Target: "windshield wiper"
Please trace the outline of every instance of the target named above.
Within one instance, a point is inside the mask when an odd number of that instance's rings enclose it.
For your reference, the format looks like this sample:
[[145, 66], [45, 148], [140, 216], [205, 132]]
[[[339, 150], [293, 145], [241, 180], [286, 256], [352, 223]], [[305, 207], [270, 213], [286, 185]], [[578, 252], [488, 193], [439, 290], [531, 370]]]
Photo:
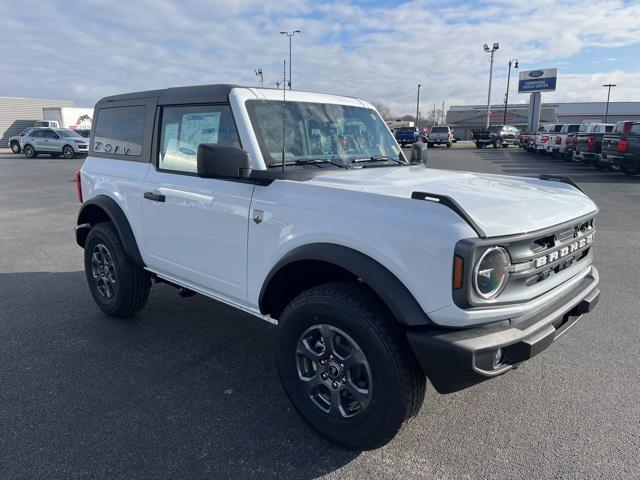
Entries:
[[396, 158], [385, 156], [370, 156], [372, 157], [362, 158], [356, 158], [352, 160], [352, 163], [359, 163], [374, 162], [389, 161], [393, 161], [397, 163], [398, 164], [404, 165], [408, 164]]
[[[285, 165], [315, 165], [319, 168], [323, 168], [318, 164], [323, 164], [327, 163], [336, 166], [340, 168], [348, 168], [346, 165], [335, 162], [325, 158], [321, 158], [317, 159], [301, 159], [295, 160], [285, 161]], [[277, 167], [281, 167], [283, 162], [278, 162], [276, 163], [272, 163], [268, 165], [268, 168]]]

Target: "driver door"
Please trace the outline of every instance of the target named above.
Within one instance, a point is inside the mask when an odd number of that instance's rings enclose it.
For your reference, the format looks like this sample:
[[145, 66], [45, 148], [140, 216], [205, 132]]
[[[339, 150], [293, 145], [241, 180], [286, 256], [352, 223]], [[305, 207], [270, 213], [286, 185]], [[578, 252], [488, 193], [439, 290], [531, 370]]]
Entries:
[[155, 168], [150, 169], [145, 181], [143, 205], [144, 241], [148, 265], [153, 271], [199, 290], [204, 290], [224, 299], [246, 303], [247, 296], [247, 248], [249, 209], [255, 185], [236, 181], [197, 177], [196, 155], [199, 143], [212, 143], [241, 147], [229, 105], [199, 105], [195, 106], [164, 106], [160, 112], [158, 150], [155, 155]]

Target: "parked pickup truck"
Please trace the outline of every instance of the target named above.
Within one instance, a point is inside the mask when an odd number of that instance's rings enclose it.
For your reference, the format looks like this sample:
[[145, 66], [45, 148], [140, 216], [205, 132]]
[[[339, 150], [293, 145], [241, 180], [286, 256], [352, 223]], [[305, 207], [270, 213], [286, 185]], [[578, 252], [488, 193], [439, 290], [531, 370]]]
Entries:
[[602, 143], [601, 162], [604, 164], [613, 168], [618, 168], [625, 174], [629, 176], [640, 175], [640, 121], [626, 121], [617, 123], [612, 133], [604, 136]]
[[537, 152], [543, 155], [550, 153], [549, 147], [551, 135], [555, 133], [559, 133], [564, 125], [562, 124], [544, 124], [539, 127], [534, 140], [534, 146], [533, 151]]
[[[151, 286], [160, 283], [175, 287], [182, 298], [199, 293], [277, 326], [276, 364], [282, 384], [296, 411], [316, 430], [336, 443], [355, 448], [374, 448], [387, 442], [421, 409], [427, 378], [439, 393], [453, 392], [506, 373], [550, 346], [598, 303], [598, 270], [592, 265], [597, 206], [566, 177], [528, 178], [439, 170], [408, 162], [380, 115], [369, 102], [353, 98], [304, 92], [279, 90], [223, 85], [204, 85], [124, 94], [103, 98], [97, 103], [89, 154], [76, 177], [80, 206], [75, 239], [84, 250], [84, 266], [89, 289], [98, 307], [113, 317], [133, 317], [150, 299]], [[272, 345], [257, 338], [247, 341], [238, 337], [234, 347], [251, 356], [251, 344]], [[535, 379], [525, 370], [513, 380], [554, 382], [553, 378]], [[262, 408], [259, 391], [241, 401]], [[173, 310], [189, 315], [188, 305]], [[233, 371], [218, 370], [217, 375], [233, 375]], [[153, 320], [153, 310], [143, 318]]]
[[430, 148], [436, 145], [446, 145], [447, 149], [451, 147], [454, 141], [453, 132], [450, 127], [446, 126], [435, 126], [431, 128], [428, 134], [428, 147]]
[[507, 147], [514, 144], [518, 131], [516, 127], [506, 125], [502, 126], [491, 126], [486, 130], [472, 133], [477, 148], [482, 148], [489, 145], [493, 145], [493, 148]]
[[573, 138], [577, 135], [580, 125], [581, 124], [566, 124], [561, 127], [559, 132], [553, 132], [549, 135], [549, 139], [547, 147], [547, 152], [553, 156], [559, 158], [571, 159], [571, 157], [567, 158], [566, 153], [567, 145], [572, 145]]
[[577, 136], [576, 147], [573, 157], [573, 161], [581, 161], [588, 164], [591, 163], [597, 168], [602, 169], [607, 166], [600, 162], [600, 156], [602, 145], [602, 140], [605, 134], [613, 132], [614, 124], [591, 123], [581, 125]]
[[403, 147], [409, 144], [413, 144], [416, 140], [420, 132], [417, 127], [401, 127], [395, 130], [395, 138], [398, 143]]

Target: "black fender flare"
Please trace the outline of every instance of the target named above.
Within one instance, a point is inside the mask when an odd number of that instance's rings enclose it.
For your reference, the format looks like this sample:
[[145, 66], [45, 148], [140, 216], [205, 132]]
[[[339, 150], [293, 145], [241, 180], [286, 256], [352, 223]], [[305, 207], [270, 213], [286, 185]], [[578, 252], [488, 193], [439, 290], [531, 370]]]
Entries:
[[102, 211], [113, 224], [122, 242], [126, 253], [137, 265], [145, 267], [134, 235], [126, 215], [116, 201], [105, 195], [98, 195], [83, 203], [78, 215], [76, 230], [76, 240], [79, 246], [84, 248], [87, 236], [90, 230], [93, 225], [91, 221], [96, 208]]
[[356, 250], [341, 245], [326, 243], [316, 243], [297, 247], [285, 255], [271, 270], [263, 283], [259, 297], [259, 307], [262, 312], [265, 301], [265, 294], [273, 277], [284, 267], [297, 261], [312, 260], [326, 262], [337, 266], [349, 272], [369, 286], [382, 300], [399, 322], [408, 326], [418, 326], [432, 323], [415, 298], [398, 278], [385, 267], [372, 258]]

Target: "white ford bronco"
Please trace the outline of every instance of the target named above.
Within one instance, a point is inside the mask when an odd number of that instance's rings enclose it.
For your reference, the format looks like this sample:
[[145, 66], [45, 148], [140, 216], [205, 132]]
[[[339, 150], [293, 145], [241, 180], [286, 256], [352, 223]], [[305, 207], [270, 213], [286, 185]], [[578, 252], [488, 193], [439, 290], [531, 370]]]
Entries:
[[316, 430], [336, 443], [355, 448], [375, 448], [390, 440], [421, 407], [427, 378], [441, 394], [456, 391], [504, 373], [544, 350], [595, 306], [599, 296], [598, 273], [591, 260], [597, 206], [565, 177], [521, 178], [430, 169], [421, 158], [408, 162], [380, 115], [367, 101], [331, 95], [211, 84], [110, 96], [98, 102], [88, 156], [77, 176], [81, 204], [75, 238], [83, 249], [87, 283], [98, 306], [109, 315], [128, 318], [145, 307], [152, 284], [161, 282], [176, 287], [183, 297], [197, 292], [277, 325], [279, 336], [276, 362], [284, 389], [298, 412]]

